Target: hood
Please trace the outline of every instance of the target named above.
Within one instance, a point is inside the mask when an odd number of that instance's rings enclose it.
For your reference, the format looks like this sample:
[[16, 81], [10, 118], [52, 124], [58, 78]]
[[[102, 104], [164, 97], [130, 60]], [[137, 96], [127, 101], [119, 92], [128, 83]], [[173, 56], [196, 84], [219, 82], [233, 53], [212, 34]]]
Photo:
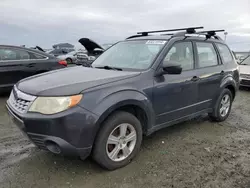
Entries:
[[82, 44], [89, 53], [93, 53], [94, 49], [98, 48], [104, 50], [100, 45], [90, 39], [86, 38], [80, 38], [78, 42]]
[[250, 74], [250, 65], [239, 65], [240, 70], [240, 74]]
[[130, 72], [109, 70], [92, 68], [81, 67], [77, 67], [67, 68], [48, 72], [30, 77], [29, 77], [18, 82], [17, 87], [20, 90], [26, 93], [37, 96], [61, 96], [74, 95], [79, 93], [84, 90], [105, 84], [136, 76], [140, 74], [139, 72]]
[[31, 49], [36, 49], [40, 51], [45, 52], [45, 50], [44, 50], [40, 47], [38, 46], [34, 46], [36, 47], [31, 47]]
[[35, 48], [41, 51], [45, 52], [41, 47], [37, 46]]

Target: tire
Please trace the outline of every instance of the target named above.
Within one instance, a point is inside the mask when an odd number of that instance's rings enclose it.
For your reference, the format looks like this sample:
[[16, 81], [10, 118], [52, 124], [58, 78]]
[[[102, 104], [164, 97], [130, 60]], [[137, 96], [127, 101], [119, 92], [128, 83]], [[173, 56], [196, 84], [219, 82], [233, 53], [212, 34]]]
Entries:
[[73, 62], [71, 58], [67, 58], [66, 60], [67, 64], [72, 64], [72, 62]]
[[[228, 117], [231, 111], [232, 104], [233, 100], [233, 98], [232, 94], [230, 90], [225, 88], [220, 95], [218, 99], [214, 108], [213, 112], [209, 114], [210, 119], [214, 121], [219, 122], [225, 121]], [[229, 102], [227, 105], [224, 106], [230, 105], [228, 106], [228, 110], [224, 111], [226, 113], [221, 113], [222, 107], [222, 100], [224, 100], [224, 102], [226, 98], [224, 97], [228, 96], [230, 101]]]
[[[127, 112], [119, 111], [114, 113], [101, 125], [102, 127], [97, 135], [93, 150], [92, 156], [95, 161], [104, 168], [110, 170], [114, 170], [125, 166], [130, 163], [132, 159], [136, 156], [140, 148], [142, 140], [142, 129], [140, 121], [133, 115]], [[115, 140], [115, 144], [108, 144], [108, 139], [111, 134], [117, 138], [121, 137], [120, 140], [119, 141]], [[126, 143], [126, 139], [129, 135], [133, 135], [136, 134], [136, 139]], [[124, 135], [128, 134], [124, 138], [124, 139], [120, 136], [123, 135], [121, 129], [127, 126], [127, 128]], [[114, 157], [111, 160], [112, 152]], [[125, 147], [122, 149], [120, 148]], [[129, 148], [129, 150], [126, 149]], [[120, 152], [114, 152], [119, 151]]]

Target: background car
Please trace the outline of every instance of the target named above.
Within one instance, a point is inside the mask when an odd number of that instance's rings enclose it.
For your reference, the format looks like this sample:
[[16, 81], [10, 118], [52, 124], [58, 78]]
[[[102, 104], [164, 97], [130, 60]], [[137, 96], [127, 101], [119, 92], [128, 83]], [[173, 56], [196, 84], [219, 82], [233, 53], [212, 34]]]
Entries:
[[82, 44], [86, 50], [87, 51], [79, 52], [77, 54], [77, 60], [76, 64], [79, 65], [81, 65], [89, 67], [97, 57], [101, 55], [105, 50], [103, 47], [92, 40], [87, 38], [81, 38], [78, 42]]
[[55, 56], [56, 57], [60, 55], [65, 55], [72, 51], [74, 51], [73, 47], [72, 49], [70, 48], [64, 48], [66, 49], [63, 48], [61, 49], [54, 49], [50, 51], [46, 52], [48, 53]]
[[27, 48], [14, 46], [0, 45], [0, 91], [7, 90], [11, 89], [13, 85], [23, 78], [31, 76], [40, 73], [46, 72], [52, 70], [63, 68], [67, 67], [67, 62], [58, 60], [57, 58], [52, 55], [43, 52], [38, 50]]
[[77, 52], [76, 51], [72, 51], [64, 55], [60, 55], [56, 57], [61, 60], [66, 60], [68, 65], [69, 64], [75, 63], [75, 62], [77, 58]]
[[249, 56], [243, 60], [240, 64], [239, 66], [240, 68], [240, 85], [243, 86], [250, 87], [250, 56]]

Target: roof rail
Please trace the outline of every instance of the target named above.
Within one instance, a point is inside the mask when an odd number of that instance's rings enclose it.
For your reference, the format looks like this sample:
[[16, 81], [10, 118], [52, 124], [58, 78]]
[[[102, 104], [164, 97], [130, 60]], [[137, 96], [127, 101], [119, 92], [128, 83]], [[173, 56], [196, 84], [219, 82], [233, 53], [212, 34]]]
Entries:
[[161, 36], [173, 36], [175, 34], [173, 33], [168, 33], [164, 34], [161, 34]]
[[137, 34], [140, 34], [146, 36], [150, 33], [156, 33], [165, 32], [180, 31], [186, 30], [187, 33], [194, 33], [196, 32], [195, 29], [201, 29], [205, 28], [201, 26], [199, 27], [193, 27], [185, 28], [173, 29], [163, 30], [149, 31], [138, 32]]
[[128, 39], [140, 37], [146, 36], [148, 35], [133, 35], [126, 38], [127, 39]]

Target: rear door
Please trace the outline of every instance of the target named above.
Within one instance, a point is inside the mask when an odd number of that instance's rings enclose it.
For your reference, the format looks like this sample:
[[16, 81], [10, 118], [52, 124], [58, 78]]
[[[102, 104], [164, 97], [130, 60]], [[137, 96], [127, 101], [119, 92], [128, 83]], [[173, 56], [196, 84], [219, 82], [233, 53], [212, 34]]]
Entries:
[[197, 69], [196, 71], [199, 79], [198, 84], [198, 99], [199, 105], [197, 105], [197, 111], [199, 111], [210, 108], [219, 91], [220, 91], [220, 86], [221, 80], [224, 74], [224, 67], [221, 62], [219, 55], [216, 50], [215, 45], [211, 42], [205, 42], [201, 41], [203, 42], [195, 42], [195, 49], [197, 61]]

